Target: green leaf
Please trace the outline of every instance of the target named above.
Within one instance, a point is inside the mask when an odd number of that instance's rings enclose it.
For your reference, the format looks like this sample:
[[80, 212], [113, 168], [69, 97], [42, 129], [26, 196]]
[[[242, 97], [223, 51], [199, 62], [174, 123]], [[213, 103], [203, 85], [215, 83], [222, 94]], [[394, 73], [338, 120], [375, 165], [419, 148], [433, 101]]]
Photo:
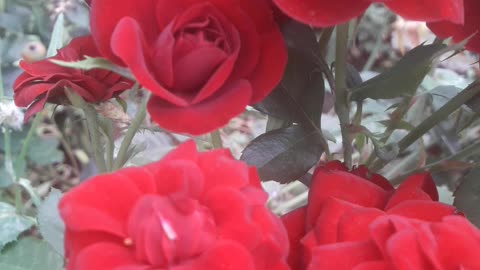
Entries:
[[[17, 214], [15, 207], [9, 204], [0, 201], [0, 252], [4, 247], [5, 245], [16, 240], [20, 234], [27, 230], [36, 223], [32, 218], [20, 215]], [[0, 267], [2, 270], [4, 269]]]
[[319, 135], [316, 130], [306, 129], [301, 126], [296, 125], [286, 128], [278, 129], [261, 135], [252, 141], [244, 150], [240, 159], [248, 164], [257, 168], [260, 178], [264, 181], [273, 180], [282, 183], [286, 183], [297, 179], [301, 177], [318, 162], [323, 151], [319, 137]]
[[58, 139], [50, 137], [42, 138], [36, 137], [30, 145], [28, 149], [27, 156], [28, 159], [37, 165], [42, 166], [46, 166], [55, 163], [64, 161], [64, 153], [58, 149], [59, 143]]
[[64, 43], [65, 28], [64, 25], [64, 14], [60, 13], [57, 18], [55, 22], [50, 41], [47, 51], [47, 55], [45, 56], [49, 57], [54, 56], [57, 52], [57, 50], [63, 47]]
[[71, 62], [58, 60], [54, 59], [50, 59], [50, 61], [60, 66], [77, 69], [84, 70], [97, 69], [95, 68], [111, 71], [118, 74], [123, 77], [135, 81], [135, 79], [128, 69], [120, 67], [103, 58], [98, 58], [85, 56], [85, 59], [83, 60]]
[[348, 88], [351, 89], [359, 86], [363, 83], [363, 79], [362, 79], [360, 74], [358, 70], [352, 65], [347, 63], [347, 81], [346, 83]]
[[62, 195], [60, 191], [56, 189], [52, 189], [48, 195], [42, 203], [39, 208], [37, 217], [39, 229], [42, 236], [53, 248], [56, 252], [63, 256], [64, 248], [64, 233], [65, 227], [59, 213], [58, 206], [59, 201]]
[[320, 117], [322, 112], [324, 93], [325, 92], [323, 75], [319, 66], [316, 51], [318, 47], [314, 32], [310, 27], [293, 22], [285, 25], [282, 29], [288, 48], [288, 63], [282, 79], [279, 85], [261, 102], [252, 106], [264, 113], [287, 122], [291, 122], [302, 123], [309, 122], [317, 127], [320, 127]]
[[398, 145], [393, 143], [389, 144], [385, 144], [380, 141], [378, 137], [380, 137], [372, 133], [366, 128], [362, 126], [359, 127], [361, 133], [365, 135], [367, 138], [371, 140], [374, 147], [374, 149], [376, 156], [382, 160], [387, 161], [393, 160], [397, 157], [399, 153], [399, 149]]
[[[62, 162], [64, 159], [64, 154], [58, 147], [60, 142], [59, 142], [58, 138], [52, 137], [39, 137], [36, 135], [34, 135], [30, 144], [29, 145], [26, 156], [28, 160], [39, 166], [44, 166], [52, 164], [58, 162]], [[25, 128], [21, 131], [12, 131], [11, 140], [11, 151], [14, 158], [18, 157], [28, 133], [29, 128]], [[0, 133], [0, 150], [4, 151], [4, 135]], [[0, 163], [0, 174], [2, 174], [2, 166]], [[2, 179], [0, 179], [0, 187], [2, 182]], [[23, 177], [20, 174], [19, 177]]]
[[52, 250], [47, 243], [30, 237], [27, 238], [23, 238], [15, 243], [8, 246], [0, 253], [0, 269], [3, 270], [63, 270], [63, 258]]
[[409, 123], [404, 120], [401, 120], [397, 122], [393, 121], [389, 119], [390, 120], [384, 120], [378, 121], [378, 122], [386, 127], [389, 127], [394, 125], [394, 128], [400, 130], [404, 130], [409, 131], [413, 129], [414, 127], [413, 125]]
[[[0, 188], [5, 188], [10, 186], [14, 183], [15, 179], [13, 179], [11, 174], [7, 172], [6, 168], [5, 167], [5, 163], [3, 159], [0, 159]], [[26, 171], [26, 166], [25, 162], [23, 162], [19, 165], [20, 167], [20, 175], [17, 176], [19, 177], [23, 177]]]
[[458, 49], [458, 45], [449, 46], [442, 44], [423, 45], [423, 44], [408, 52], [396, 65], [387, 71], [371, 79], [366, 81], [357, 88], [352, 89], [351, 95], [351, 99], [359, 101], [367, 98], [376, 99], [391, 99], [404, 96], [410, 96], [414, 94], [426, 75], [431, 69], [434, 59], [447, 52]]
[[465, 214], [466, 217], [474, 224], [478, 227], [480, 227], [480, 180], [480, 168], [474, 168], [466, 175], [460, 185], [454, 193], [454, 197], [455, 197], [453, 205], [458, 208], [458, 210]]

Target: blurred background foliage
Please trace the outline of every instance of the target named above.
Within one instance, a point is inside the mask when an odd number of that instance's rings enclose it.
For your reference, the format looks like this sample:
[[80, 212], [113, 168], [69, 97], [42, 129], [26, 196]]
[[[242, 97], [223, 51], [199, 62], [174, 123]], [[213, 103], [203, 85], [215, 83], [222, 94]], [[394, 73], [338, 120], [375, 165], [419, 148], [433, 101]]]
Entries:
[[[73, 37], [89, 34], [88, 15], [88, 8], [82, 0], [0, 0], [0, 62], [5, 100], [11, 102], [13, 95], [12, 86], [17, 76], [22, 72], [18, 65], [21, 58], [30, 61], [37, 61], [45, 58], [54, 23], [59, 14], [64, 14], [64, 34], [63, 39], [65, 43]], [[59, 106], [55, 107], [47, 106], [40, 123], [36, 128], [35, 132], [26, 155], [26, 164], [22, 164], [24, 174], [20, 176], [31, 180], [41, 196], [45, 195], [52, 186], [64, 189], [68, 188], [78, 183], [82, 168], [89, 165], [88, 151], [89, 145], [84, 125], [80, 115], [70, 108]], [[13, 163], [18, 156], [31, 125], [31, 121], [24, 124], [20, 130], [12, 132], [11, 150]], [[13, 181], [5, 169], [4, 162], [0, 162], [0, 187], [9, 186]], [[0, 151], [4, 152], [4, 138], [3, 133], [0, 137]], [[13, 191], [7, 189], [2, 191], [8, 194]], [[3, 196], [7, 199], [11, 196]]]

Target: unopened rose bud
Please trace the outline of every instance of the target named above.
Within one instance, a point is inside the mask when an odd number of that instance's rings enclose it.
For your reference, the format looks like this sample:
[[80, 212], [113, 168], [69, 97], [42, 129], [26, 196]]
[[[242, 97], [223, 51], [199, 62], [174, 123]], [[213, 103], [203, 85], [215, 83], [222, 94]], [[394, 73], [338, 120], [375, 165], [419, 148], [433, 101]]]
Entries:
[[26, 43], [22, 51], [22, 56], [25, 61], [30, 62], [35, 62], [44, 59], [46, 55], [46, 49], [44, 45], [41, 42], [37, 41], [32, 41], [27, 43]]

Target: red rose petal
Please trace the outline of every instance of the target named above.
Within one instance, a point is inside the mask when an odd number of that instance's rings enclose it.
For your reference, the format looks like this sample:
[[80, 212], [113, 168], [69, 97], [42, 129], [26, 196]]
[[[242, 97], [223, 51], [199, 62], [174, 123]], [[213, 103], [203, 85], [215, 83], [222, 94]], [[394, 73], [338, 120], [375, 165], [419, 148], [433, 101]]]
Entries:
[[111, 235], [107, 233], [90, 231], [84, 232], [78, 232], [72, 231], [67, 228], [65, 231], [64, 240], [64, 245], [65, 255], [69, 260], [69, 266], [72, 266], [76, 264], [75, 261], [78, 255], [87, 247], [100, 242], [122, 245], [124, 239], [120, 237]]
[[[79, 231], [94, 230], [108, 232], [120, 236], [125, 236], [123, 222], [128, 217], [130, 209], [141, 195], [141, 193], [131, 181], [131, 179], [117, 175], [115, 180], [109, 174], [97, 175], [93, 181], [89, 181], [74, 188], [61, 199], [59, 206], [60, 214], [65, 222], [71, 224], [70, 229]], [[114, 180], [115, 184], [111, 184]], [[97, 195], [102, 193], [102, 196]]]
[[[90, 24], [91, 32], [98, 49], [102, 55], [117, 64], [122, 65], [123, 63], [116, 53], [112, 45], [118, 46], [118, 41], [112, 40], [112, 36], [118, 26], [119, 21], [127, 17], [140, 26], [135, 30], [139, 30], [138, 35], [144, 35], [144, 39], [149, 42], [153, 42], [158, 31], [155, 13], [155, 0], [133, 1], [135, 0], [122, 0], [121, 6], [116, 0], [102, 0], [93, 2], [90, 9]], [[136, 40], [131, 38], [127, 44]]]
[[198, 164], [202, 170], [205, 176], [205, 185], [206, 189], [216, 188], [226, 186], [234, 188], [241, 188], [248, 185], [249, 177], [249, 173], [248, 166], [244, 163], [233, 160], [230, 152], [225, 149], [220, 150], [216, 150], [204, 153], [202, 153], [198, 161]]
[[164, 128], [173, 132], [179, 132], [188, 133], [194, 135], [199, 135], [226, 124], [233, 117], [239, 114], [244, 110], [250, 99], [251, 95], [251, 85], [246, 81], [240, 80], [226, 85], [213, 96], [201, 103], [185, 107], [177, 107], [167, 103], [155, 96], [150, 97], [147, 107], [153, 121], [157, 123], [160, 127]]
[[428, 259], [423, 253], [420, 247], [418, 242], [418, 238], [414, 230], [404, 230], [397, 233], [390, 237], [388, 241], [387, 247], [388, 253], [388, 258], [391, 262], [394, 268], [400, 270], [423, 269], [435, 269], [435, 268]]
[[429, 174], [425, 173], [423, 174], [417, 174], [410, 176], [396, 189], [385, 208], [387, 210], [395, 206], [404, 201], [413, 200], [417, 200], [438, 201], [438, 194], [436, 186], [433, 180]]
[[391, 270], [390, 266], [388, 263], [381, 261], [370, 261], [372, 262], [367, 262], [361, 263], [354, 267], [352, 270]]
[[[442, 266], [446, 269], [451, 269], [456, 268], [460, 265], [467, 269], [480, 269], [480, 259], [479, 261], [480, 252], [479, 248], [480, 242], [480, 231], [466, 219], [462, 217], [454, 216], [448, 216], [444, 218], [442, 223], [435, 223], [430, 225], [431, 232], [435, 237], [435, 257]], [[424, 240], [419, 243], [424, 246]]]
[[307, 212], [307, 226], [312, 227], [320, 213], [324, 200], [331, 197], [362, 206], [367, 207], [373, 207], [381, 209], [385, 206], [389, 193], [378, 186], [357, 176], [350, 173], [339, 171], [335, 171], [331, 172], [321, 167], [318, 167], [313, 176], [308, 199], [309, 206]]
[[274, 3], [285, 13], [291, 17], [303, 23], [319, 27], [326, 27], [335, 25], [346, 22], [351, 19], [358, 16], [367, 9], [371, 1], [361, 0], [349, 1], [351, 0], [338, 0], [333, 2], [322, 0], [274, 0]]
[[322, 206], [318, 217], [315, 222], [314, 232], [316, 237], [317, 242], [321, 245], [335, 243], [339, 241], [338, 237], [339, 223], [343, 215], [347, 212], [353, 209], [361, 206], [331, 197], [325, 200]]
[[[197, 151], [196, 145], [194, 141], [193, 140], [189, 140], [185, 142], [176, 147], [174, 151], [171, 151], [164, 156], [160, 162], [164, 162], [172, 160], [190, 160], [195, 162], [198, 160], [199, 154]], [[148, 165], [146, 166], [151, 169], [155, 171], [157, 167], [157, 163], [152, 163]]]
[[249, 78], [253, 90], [253, 95], [249, 104], [254, 104], [260, 101], [266, 97], [280, 81], [286, 66], [287, 60], [287, 52], [282, 35], [278, 29], [274, 28], [269, 32], [263, 33], [261, 37], [262, 41], [260, 56], [258, 63], [255, 69], [251, 74]]
[[232, 241], [228, 241], [224, 240], [219, 242], [216, 246], [207, 251], [195, 260], [188, 261], [178, 266], [171, 267], [171, 270], [195, 270], [199, 269], [220, 270], [256, 270], [251, 256], [247, 250], [239, 244]]
[[381, 258], [375, 246], [373, 246], [368, 240], [363, 242], [348, 242], [324, 245], [319, 246], [314, 249], [313, 252], [312, 260], [308, 269], [310, 270], [323, 269], [348, 270], [354, 269], [355, 266], [363, 262], [374, 261]]
[[156, 81], [154, 74], [151, 73], [145, 60], [147, 56], [147, 41], [143, 35], [139, 24], [134, 20], [130, 18], [124, 18], [118, 23], [112, 36], [112, 49], [128, 66], [139, 82], [146, 88], [154, 93], [154, 94], [171, 103], [180, 106], [186, 106], [187, 102], [183, 99], [175, 95], [167, 90]]
[[303, 260], [301, 240], [304, 236], [306, 232], [305, 227], [306, 207], [302, 207], [282, 216], [282, 221], [287, 231], [290, 242], [290, 250], [288, 260], [288, 264], [295, 270], [299, 269], [303, 269]]
[[440, 221], [443, 217], [454, 214], [456, 213], [456, 209], [452, 206], [436, 202], [430, 201], [407, 200], [385, 211], [389, 214], [399, 215], [401, 216], [423, 220], [425, 221], [436, 222]]
[[341, 171], [347, 171], [347, 169], [344, 164], [340, 161], [336, 160], [332, 161], [331, 161], [325, 164], [324, 166], [327, 170], [334, 171], [336, 170]]
[[476, 0], [464, 0], [465, 14], [465, 19], [464, 24], [455, 24], [451, 22], [444, 20], [444, 21], [428, 23], [427, 25], [438, 37], [442, 38], [446, 38], [453, 37], [454, 42], [459, 42], [476, 33], [469, 41], [466, 46], [466, 48], [476, 53], [480, 53], [480, 34], [478, 33], [480, 30], [480, 18], [478, 15], [478, 11], [480, 8], [480, 2]]
[[127, 269], [130, 270], [146, 270], [150, 268], [148, 265], [141, 265], [140, 263], [136, 262], [128, 248], [109, 243], [97, 243], [86, 248], [80, 253], [76, 259], [75, 265], [71, 264], [69, 270], [97, 269], [108, 270]]
[[364, 241], [369, 239], [369, 225], [375, 220], [380, 217], [386, 214], [384, 212], [375, 208], [365, 208], [359, 207], [357, 208], [353, 208], [345, 212], [340, 218], [338, 224], [337, 234], [338, 242], [359, 241]]

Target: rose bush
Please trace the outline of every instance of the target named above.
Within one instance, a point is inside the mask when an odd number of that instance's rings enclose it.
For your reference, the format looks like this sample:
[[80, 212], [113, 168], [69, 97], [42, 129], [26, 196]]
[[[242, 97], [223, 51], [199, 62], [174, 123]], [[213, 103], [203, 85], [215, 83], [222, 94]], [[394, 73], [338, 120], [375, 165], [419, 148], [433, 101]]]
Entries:
[[480, 34], [479, 36], [480, 28], [480, 2], [476, 0], [464, 0], [465, 10], [465, 20], [464, 24], [456, 24], [448, 21], [444, 21], [429, 23], [427, 25], [438, 37], [445, 38], [453, 37], [454, 42], [459, 42], [469, 37], [473, 34], [475, 34], [469, 41], [466, 46], [466, 48], [477, 53], [480, 53]]
[[233, 117], [242, 112], [248, 104], [259, 102], [277, 85], [281, 78], [286, 64], [286, 49], [280, 32], [273, 18], [270, 2], [263, 0], [156, 0], [142, 1], [126, 0], [120, 5], [114, 0], [91, 1], [91, 26], [92, 34], [102, 55], [117, 64], [128, 67], [140, 83], [153, 94], [148, 103], [148, 110], [152, 119], [162, 127], [171, 131], [196, 135], [208, 132], [224, 125]]
[[354, 1], [346, 0], [333, 1], [321, 0], [273, 0], [278, 7], [288, 15], [297, 20], [304, 23], [319, 27], [326, 27], [336, 25], [347, 21], [361, 15], [372, 3], [382, 3], [395, 13], [407, 19], [430, 22], [434, 21], [445, 20], [455, 23], [463, 23], [463, 0], [424, 0], [420, 1], [416, 0], [358, 0]]
[[[360, 167], [348, 172], [340, 162], [332, 162], [317, 168], [313, 176], [307, 206], [296, 210], [284, 216], [283, 220], [289, 234], [291, 248], [289, 263], [294, 270], [306, 269], [310, 265], [310, 269], [458, 269], [461, 264], [456, 263], [457, 268], [448, 268], [455, 259], [450, 260], [447, 246], [430, 249], [432, 245], [445, 243], [441, 235], [430, 236], [416, 249], [412, 249], [417, 242], [414, 237], [410, 239], [411, 234], [417, 234], [423, 230], [433, 230], [437, 227], [448, 228], [450, 222], [457, 223], [463, 222], [445, 220], [443, 218], [457, 213], [454, 207], [438, 202], [438, 195], [435, 184], [428, 174], [418, 174], [410, 176], [395, 190], [386, 179], [379, 175], [370, 173], [365, 167]], [[400, 263], [401, 259], [424, 261], [431, 257], [436, 266], [441, 265], [447, 268], [422, 268], [417, 264], [411, 264], [412, 268], [408, 268]], [[473, 266], [468, 258], [462, 261], [462, 254], [455, 257], [456, 262], [464, 262], [466, 266]], [[473, 235], [478, 238], [478, 231], [464, 221], [462, 227], [470, 227], [470, 231], [477, 231]], [[394, 253], [403, 248], [413, 246], [409, 253]], [[409, 224], [403, 233], [402, 223]], [[480, 242], [476, 241], [477, 250]]]
[[85, 71], [58, 66], [50, 61], [52, 59], [67, 61], [77, 61], [83, 59], [85, 56], [96, 57], [100, 56], [90, 35], [73, 39], [66, 47], [59, 50], [56, 55], [50, 58], [35, 62], [21, 61], [20, 66], [24, 71], [15, 81], [13, 87], [15, 105], [22, 107], [28, 107], [25, 116], [25, 121], [32, 115], [42, 110], [46, 102], [61, 104], [68, 103], [64, 90], [66, 88], [71, 89], [88, 102], [98, 102], [105, 101], [132, 87], [132, 82], [124, 79], [115, 73], [100, 69], [94, 69]]
[[177, 148], [160, 161], [140, 168], [129, 168], [95, 177], [66, 193], [59, 205], [60, 213], [66, 225], [65, 248], [68, 270], [116, 270], [167, 269], [176, 270], [199, 269], [211, 270], [218, 269], [259, 269], [288, 269], [286, 262], [288, 247], [287, 235], [281, 221], [264, 206], [268, 195], [262, 190], [255, 169], [233, 159], [228, 150], [219, 150], [198, 154], [192, 141]]

